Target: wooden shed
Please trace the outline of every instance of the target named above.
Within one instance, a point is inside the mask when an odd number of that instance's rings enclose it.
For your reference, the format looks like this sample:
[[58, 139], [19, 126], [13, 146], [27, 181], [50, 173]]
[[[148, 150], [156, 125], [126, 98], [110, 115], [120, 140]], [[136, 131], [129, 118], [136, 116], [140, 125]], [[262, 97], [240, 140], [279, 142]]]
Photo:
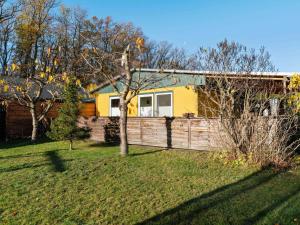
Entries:
[[[0, 106], [0, 142], [7, 139], [26, 138], [31, 136], [32, 126], [32, 120], [31, 115], [29, 109], [25, 107], [20, 105], [16, 102], [11, 101], [8, 104]], [[43, 133], [50, 127], [51, 121], [57, 117], [60, 106], [63, 103], [57, 102], [50, 110], [43, 121], [39, 125], [39, 132]], [[87, 100], [83, 100], [80, 106], [80, 116], [87, 118], [95, 115], [96, 108], [95, 103], [93, 99], [89, 99]]]
[[95, 99], [84, 99], [80, 105], [80, 116], [87, 118], [91, 117], [96, 115], [96, 108]]

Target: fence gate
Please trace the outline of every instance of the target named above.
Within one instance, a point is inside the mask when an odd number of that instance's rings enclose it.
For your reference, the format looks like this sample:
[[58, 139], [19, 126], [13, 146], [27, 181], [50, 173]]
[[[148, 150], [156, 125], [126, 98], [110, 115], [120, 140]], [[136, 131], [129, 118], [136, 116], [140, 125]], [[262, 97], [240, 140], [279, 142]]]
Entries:
[[0, 141], [4, 141], [6, 138], [6, 111], [5, 106], [0, 106]]

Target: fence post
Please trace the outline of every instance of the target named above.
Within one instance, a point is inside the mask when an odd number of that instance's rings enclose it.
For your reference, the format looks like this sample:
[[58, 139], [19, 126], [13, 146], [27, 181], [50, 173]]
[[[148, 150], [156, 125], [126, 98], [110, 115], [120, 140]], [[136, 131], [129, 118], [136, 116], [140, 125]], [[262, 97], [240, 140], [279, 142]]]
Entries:
[[188, 122], [188, 149], [191, 149], [191, 119], [189, 118], [187, 118]]
[[143, 127], [142, 129], [143, 123], [143, 119], [141, 118], [139, 119], [140, 133], [140, 140], [141, 146], [143, 143]]

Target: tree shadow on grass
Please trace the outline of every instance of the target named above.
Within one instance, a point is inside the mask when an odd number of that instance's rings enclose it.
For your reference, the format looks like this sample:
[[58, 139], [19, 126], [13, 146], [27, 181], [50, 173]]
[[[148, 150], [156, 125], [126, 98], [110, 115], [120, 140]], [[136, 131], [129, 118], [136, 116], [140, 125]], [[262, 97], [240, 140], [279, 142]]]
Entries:
[[5, 156], [1, 156], [0, 159], [1, 160], [18, 159], [19, 158], [30, 158], [38, 156], [42, 156], [44, 152], [39, 152], [41, 153], [35, 153], [21, 154], [11, 155]]
[[120, 145], [117, 143], [111, 143], [101, 142], [97, 142], [99, 143], [94, 143], [89, 145], [89, 147], [115, 147]]
[[63, 172], [67, 169], [66, 168], [64, 164], [64, 159], [63, 161], [59, 155], [58, 155], [57, 151], [49, 151], [45, 153], [47, 154], [46, 155], [51, 163], [52, 167], [55, 172]]
[[45, 155], [47, 158], [47, 160], [36, 162], [31, 162], [20, 164], [15, 165], [8, 167], [0, 168], [0, 173], [8, 172], [12, 172], [24, 169], [32, 169], [51, 165], [53, 169], [53, 171], [58, 172], [62, 172], [66, 171], [65, 162], [72, 161], [73, 161], [73, 159], [65, 160], [61, 159], [57, 152], [60, 150], [55, 150], [57, 151], [49, 151], [42, 154], [37, 154], [39, 155], [34, 154], [22, 155], [12, 156], [8, 156], [8, 158], [3, 157], [6, 159], [10, 159], [27, 157], [29, 158], [37, 156], [41, 156]]
[[[55, 172], [62, 172], [66, 170], [64, 165], [63, 167], [59, 164], [53, 165], [53, 162], [49, 163], [48, 160], [43, 162], [38, 163], [32, 162], [34, 163], [26, 163], [9, 167], [4, 168], [0, 168], [0, 173], [8, 172], [12, 172], [17, 171], [24, 169], [31, 169], [40, 168], [40, 167], [52, 165]], [[64, 160], [62, 161], [63, 165], [64, 163], [70, 161], [74, 161], [72, 160]]]
[[0, 168], [0, 173], [7, 172], [12, 172], [24, 169], [26, 169], [31, 168], [29, 169], [38, 168], [44, 166], [50, 165], [50, 163], [46, 161], [45, 162], [39, 163], [34, 162], [30, 163], [27, 163], [16, 165], [9, 167], [4, 168]]
[[[23, 154], [17, 154], [13, 155], [1, 156], [0, 159], [1, 160], [19, 159], [20, 158], [28, 158], [39, 157], [44, 156], [45, 152], [46, 151], [40, 151], [42, 152], [38, 152]], [[58, 151], [65, 151], [65, 149], [58, 149], [60, 150], [55, 150]]]
[[[280, 206], [294, 198], [300, 198], [300, 176], [284, 172], [276, 172], [268, 169], [260, 171], [234, 183], [226, 185], [208, 193], [185, 202], [174, 208], [165, 211], [138, 224], [162, 224], [160, 225], [187, 224], [255, 224], [262, 222], [269, 224], [273, 224], [277, 223], [284, 224], [291, 224], [294, 218], [286, 217], [283, 216], [286, 212], [275, 218], [276, 213], [271, 217], [268, 216], [275, 210], [279, 210]], [[300, 216], [300, 208], [294, 212], [294, 216]], [[268, 219], [272, 221], [262, 221]]]
[[0, 142], [0, 151], [6, 149], [15, 148], [20, 147], [33, 145], [37, 144], [41, 144], [46, 143], [53, 142], [53, 141], [46, 137], [44, 137], [37, 140], [37, 141], [33, 143], [30, 139], [18, 139], [10, 140], [6, 142]]
[[138, 153], [130, 153], [129, 156], [133, 157], [146, 155], [150, 154], [154, 154], [160, 152], [164, 151], [162, 150], [164, 149], [157, 149], [159, 150], [146, 151]]

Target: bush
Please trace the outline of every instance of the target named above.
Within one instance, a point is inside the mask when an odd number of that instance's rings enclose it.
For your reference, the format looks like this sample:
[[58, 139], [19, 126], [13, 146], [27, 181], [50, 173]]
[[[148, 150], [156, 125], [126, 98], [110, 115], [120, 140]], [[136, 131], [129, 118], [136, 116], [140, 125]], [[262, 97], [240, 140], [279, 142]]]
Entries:
[[62, 106], [59, 111], [59, 115], [50, 126], [50, 132], [47, 133], [47, 135], [50, 139], [57, 140], [67, 140], [70, 142], [69, 149], [72, 150], [73, 148], [73, 141], [79, 139], [84, 139], [89, 137], [90, 129], [86, 127], [82, 128], [78, 127], [79, 107], [79, 88], [76, 84], [75, 78], [70, 78], [68, 83], [65, 88], [63, 96], [64, 102]]

